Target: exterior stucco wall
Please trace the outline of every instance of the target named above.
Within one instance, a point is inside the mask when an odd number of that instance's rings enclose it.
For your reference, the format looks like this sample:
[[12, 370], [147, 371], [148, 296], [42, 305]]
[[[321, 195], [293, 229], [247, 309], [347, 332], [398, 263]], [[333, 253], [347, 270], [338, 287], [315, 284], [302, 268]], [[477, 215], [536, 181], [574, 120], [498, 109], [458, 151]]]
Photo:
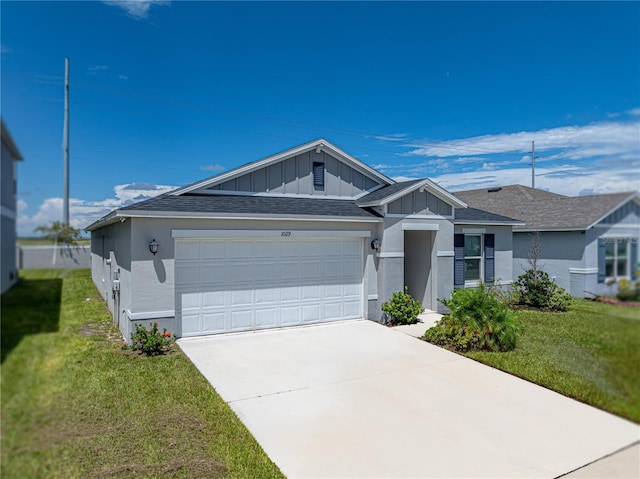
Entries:
[[[365, 238], [363, 256], [364, 308], [365, 317], [375, 320], [378, 292], [378, 284], [376, 280], [378, 264], [369, 245], [372, 238], [378, 235], [378, 227], [377, 223], [328, 221], [235, 220], [163, 219], [133, 218], [113, 226], [131, 225], [129, 230], [105, 231], [106, 251], [116, 242], [128, 242], [130, 253], [126, 280], [121, 276], [120, 329], [128, 340], [136, 322], [147, 325], [151, 321], [157, 321], [160, 328], [165, 327], [172, 333], [178, 331], [175, 315], [174, 239], [172, 235], [172, 230], [270, 230], [293, 231], [370, 231], [371, 237]], [[111, 226], [97, 231], [92, 234], [93, 266], [94, 282], [98, 285], [102, 284], [103, 297], [108, 300], [110, 308], [113, 312], [113, 299], [109, 299], [111, 288], [103, 284], [101, 278], [106, 275], [100, 270], [104, 262], [100, 260], [98, 236], [99, 231], [108, 230]], [[149, 251], [148, 244], [154, 238], [160, 245], [157, 255], [153, 256]], [[121, 245], [116, 257], [122, 254]], [[118, 266], [120, 261], [114, 261]]]
[[[425, 271], [424, 275], [431, 275], [428, 279], [432, 293], [423, 297], [423, 306], [429, 309], [437, 311], [445, 311], [444, 307], [436, 299], [450, 296], [453, 287], [453, 225], [450, 220], [443, 218], [416, 218], [409, 215], [402, 217], [385, 217], [381, 249], [377, 256], [380, 264], [378, 277], [379, 303], [389, 300], [393, 292], [404, 290], [405, 282], [405, 261], [412, 260], [405, 255], [405, 235], [413, 241], [409, 253], [413, 256], [422, 249], [425, 254], [430, 254], [430, 263], [432, 267], [430, 272]], [[428, 231], [430, 235], [412, 235], [417, 231]], [[412, 280], [416, 281], [416, 272], [409, 269], [409, 275], [413, 275]], [[425, 244], [420, 246], [415, 243], [421, 239], [425, 240]]]
[[16, 161], [3, 142], [1, 145], [0, 160], [1, 161], [0, 188], [1, 219], [0, 226], [1, 247], [0, 252], [0, 293], [4, 292], [10, 288], [17, 280], [18, 274], [16, 267], [16, 193], [15, 189], [16, 171]]
[[93, 281], [112, 314], [114, 322], [119, 326], [125, 339], [129, 340], [131, 331], [129, 323], [126, 319], [126, 311], [130, 309], [132, 300], [131, 241], [131, 233], [132, 225], [130, 220], [123, 223], [115, 223], [91, 232], [91, 265]]
[[[469, 225], [456, 225], [454, 233], [458, 234], [471, 233], [477, 232], [483, 234], [495, 234], [495, 240], [494, 263], [495, 265], [495, 281], [497, 285], [508, 286], [512, 281], [514, 270], [514, 240], [511, 226], [491, 226]], [[450, 249], [453, 250], [453, 236], [451, 239]]]
[[[566, 231], [564, 232], [540, 232], [540, 250], [537, 261], [539, 269], [545, 271], [554, 282], [576, 297], [584, 297], [584, 293], [575, 288], [580, 288], [580, 282], [574, 277], [572, 290], [572, 270], [581, 270], [585, 268], [584, 257], [586, 236], [583, 231]], [[513, 268], [513, 280], [530, 268], [529, 261], [531, 253], [533, 233], [514, 233]]]
[[[230, 180], [210, 188], [211, 190], [255, 192], [264, 192], [284, 194], [295, 194], [325, 196], [338, 196], [353, 197], [371, 189], [379, 183], [375, 180], [352, 168], [324, 151], [318, 153], [311, 151]], [[313, 187], [312, 166], [315, 161], [325, 164], [325, 183], [324, 188]]]

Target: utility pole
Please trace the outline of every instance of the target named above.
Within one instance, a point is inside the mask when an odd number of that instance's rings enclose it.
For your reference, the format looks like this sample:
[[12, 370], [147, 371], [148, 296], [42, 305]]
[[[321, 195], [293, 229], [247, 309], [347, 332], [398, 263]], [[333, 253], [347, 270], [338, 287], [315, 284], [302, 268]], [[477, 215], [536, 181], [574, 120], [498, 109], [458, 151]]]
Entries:
[[531, 178], [532, 188], [535, 189], [535, 143], [536, 142], [532, 141], [532, 149], [531, 153], [532, 161], [532, 176]]
[[63, 223], [68, 226], [69, 224], [69, 58], [65, 57], [65, 89], [64, 112], [63, 148], [64, 156], [64, 192], [63, 215]]

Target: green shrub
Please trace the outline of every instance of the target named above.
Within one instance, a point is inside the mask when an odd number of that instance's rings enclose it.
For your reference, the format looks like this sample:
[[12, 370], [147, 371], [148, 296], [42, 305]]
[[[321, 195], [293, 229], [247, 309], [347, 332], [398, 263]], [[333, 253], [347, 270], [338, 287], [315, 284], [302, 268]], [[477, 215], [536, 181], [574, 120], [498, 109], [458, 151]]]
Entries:
[[633, 289], [630, 288], [625, 290], [621, 289], [620, 288], [616, 296], [621, 301], [640, 301], [640, 288], [637, 286], [640, 286], [640, 283]]
[[417, 322], [417, 316], [426, 310], [422, 305], [409, 294], [407, 285], [405, 287], [404, 292], [394, 292], [391, 299], [387, 302], [384, 302], [381, 307], [382, 311], [386, 313], [390, 324], [413, 324]]
[[621, 292], [625, 292], [630, 290], [631, 288], [631, 282], [629, 279], [625, 278], [621, 278], [618, 282], [618, 291]]
[[164, 328], [162, 333], [158, 332], [158, 322], [150, 323], [150, 328], [148, 329], [139, 324], [135, 324], [136, 330], [135, 332], [131, 334], [132, 342], [130, 349], [140, 351], [149, 356], [164, 354], [175, 340], [176, 338], [174, 334], [173, 336]]
[[539, 270], [529, 269], [516, 280], [513, 284], [513, 298], [515, 303], [530, 307], [541, 309], [549, 309], [555, 311], [566, 311], [573, 301], [572, 296], [551, 280], [546, 272]]
[[431, 343], [449, 347], [455, 350], [464, 352], [474, 350], [499, 351], [507, 351], [515, 348], [517, 336], [516, 314], [504, 303], [497, 298], [494, 290], [482, 283], [476, 288], [462, 288], [454, 290], [450, 300], [440, 299], [439, 301], [449, 308], [450, 312], [424, 334], [423, 339]]

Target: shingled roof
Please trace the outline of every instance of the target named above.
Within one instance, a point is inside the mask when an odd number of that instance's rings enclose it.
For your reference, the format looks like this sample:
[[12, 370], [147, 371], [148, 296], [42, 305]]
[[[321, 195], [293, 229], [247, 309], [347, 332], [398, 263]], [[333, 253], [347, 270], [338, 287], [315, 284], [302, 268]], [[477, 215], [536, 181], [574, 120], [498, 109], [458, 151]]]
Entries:
[[234, 214], [242, 215], [291, 216], [326, 216], [331, 217], [375, 220], [380, 216], [370, 209], [357, 206], [353, 200], [347, 200], [262, 196], [222, 195], [202, 195], [192, 194], [174, 195], [170, 192], [145, 200], [118, 209], [87, 227], [87, 231], [94, 229], [118, 217], [135, 216], [138, 212], [150, 217], [160, 214], [175, 213], [177, 217], [191, 214], [204, 217], [213, 216], [222, 216]]
[[454, 195], [475, 208], [524, 221], [524, 225], [515, 225], [513, 230], [583, 230], [589, 228], [628, 201], [639, 195], [635, 192], [631, 192], [571, 197], [535, 189], [520, 185], [510, 185], [505, 187], [485, 189], [479, 189], [455, 192]]

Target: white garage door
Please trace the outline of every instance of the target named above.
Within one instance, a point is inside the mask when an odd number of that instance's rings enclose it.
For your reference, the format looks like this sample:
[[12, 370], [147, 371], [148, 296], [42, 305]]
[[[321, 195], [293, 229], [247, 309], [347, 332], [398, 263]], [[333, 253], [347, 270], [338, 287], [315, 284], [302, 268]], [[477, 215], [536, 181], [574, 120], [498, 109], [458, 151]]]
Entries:
[[323, 322], [363, 317], [363, 293], [362, 238], [321, 238], [297, 239], [293, 238], [261, 239], [230, 238], [193, 239], [175, 238], [176, 308], [181, 318], [182, 336], [191, 336]]

